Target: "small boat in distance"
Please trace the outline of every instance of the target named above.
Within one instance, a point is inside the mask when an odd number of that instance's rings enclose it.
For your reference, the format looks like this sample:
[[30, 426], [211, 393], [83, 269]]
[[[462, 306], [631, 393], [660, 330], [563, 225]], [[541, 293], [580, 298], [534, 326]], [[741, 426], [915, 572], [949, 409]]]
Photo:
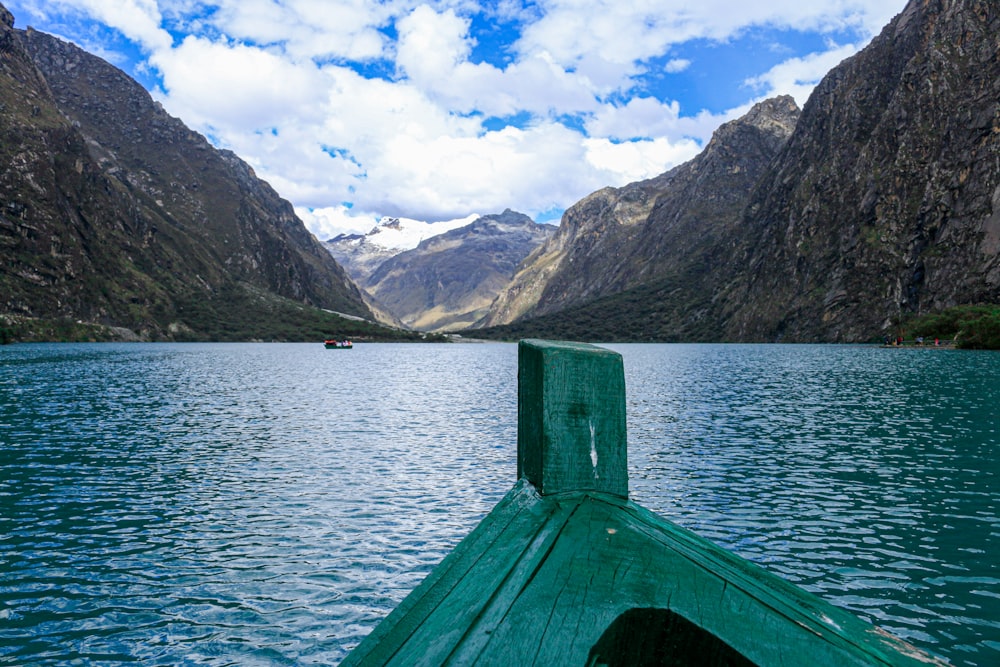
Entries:
[[351, 341], [347, 340], [340, 341], [332, 339], [328, 339], [323, 341], [326, 349], [352, 349], [353, 345]]

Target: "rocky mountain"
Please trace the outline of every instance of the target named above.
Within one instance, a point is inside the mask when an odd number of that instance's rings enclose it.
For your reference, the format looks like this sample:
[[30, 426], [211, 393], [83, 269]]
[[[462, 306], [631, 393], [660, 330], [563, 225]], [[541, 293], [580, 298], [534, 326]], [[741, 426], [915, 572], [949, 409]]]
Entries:
[[501, 214], [482, 216], [470, 224], [421, 241], [416, 248], [402, 252], [383, 262], [367, 277], [359, 276], [359, 282], [375, 299], [408, 326], [423, 331], [455, 330], [470, 326], [482, 317], [501, 289], [508, 284], [522, 260], [555, 233], [555, 227], [536, 223], [525, 215], [508, 210]]
[[719, 295], [727, 304], [726, 335], [736, 339], [862, 341], [892, 328], [894, 320], [963, 304], [1000, 301], [1000, 11], [995, 3], [978, 0], [913, 0], [867, 48], [831, 71], [810, 97], [796, 131], [757, 187], [745, 214], [744, 231], [734, 259], [746, 269], [734, 275], [732, 287]]
[[254, 313], [277, 307], [337, 311], [356, 316], [372, 317], [358, 289], [280, 197], [234, 154], [216, 149], [162, 109], [138, 83], [104, 61], [54, 37], [33, 30], [15, 31], [11, 14], [0, 5], [0, 293], [0, 312], [12, 317], [89, 322], [126, 328], [143, 338], [202, 338], [229, 325], [232, 337], [252, 337], [266, 332], [254, 332]]
[[324, 245], [330, 253], [355, 281], [362, 283], [385, 261], [405, 251], [414, 249], [421, 241], [470, 224], [481, 216], [474, 214], [464, 218], [435, 222], [428, 222], [406, 218], [387, 217], [380, 220], [378, 224], [365, 234], [341, 234], [326, 241]]
[[[488, 322], [513, 322], [506, 334], [642, 340], [862, 341], [890, 332], [900, 319], [961, 304], [1000, 302], [1000, 54], [1000, 11], [984, 0], [912, 0], [868, 47], [827, 74], [793, 124], [794, 111], [774, 114], [785, 102], [773, 101], [720, 130], [700, 157], [648, 183], [594, 194], [566, 212], [567, 235], [538, 253], [513, 292], [534, 291], [518, 304], [516, 293], [499, 300]], [[641, 204], [632, 218], [613, 213], [626, 195]], [[755, 126], [772, 139], [745, 142]], [[603, 265], [599, 255], [614, 252], [616, 259]], [[714, 149], [713, 168], [704, 167]]]
[[[490, 326], [553, 313], [641, 286], [664, 283], [682, 288], [689, 297], [669, 303], [660, 300], [650, 306], [659, 310], [664, 320], [672, 321], [674, 335], [680, 335], [686, 328], [677, 321], [711, 294], [716, 274], [712, 269], [719, 247], [734, 235], [753, 188], [793, 131], [800, 113], [792, 97], [784, 96], [758, 104], [743, 117], [720, 126], [701, 155], [656, 178], [593, 193], [566, 211], [557, 234], [527, 260], [512, 283], [499, 297], [481, 324]], [[607, 324], [614, 327], [615, 317]]]

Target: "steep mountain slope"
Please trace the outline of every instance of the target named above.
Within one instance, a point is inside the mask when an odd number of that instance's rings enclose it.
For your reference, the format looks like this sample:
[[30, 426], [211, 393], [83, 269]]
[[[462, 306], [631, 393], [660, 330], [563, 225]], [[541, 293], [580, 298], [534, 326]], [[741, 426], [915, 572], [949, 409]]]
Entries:
[[[564, 263], [559, 281], [547, 278], [536, 304], [520, 311], [538, 318], [522, 318], [502, 334], [638, 340], [865, 341], [893, 332], [901, 319], [954, 305], [981, 302], [1000, 303], [1000, 57], [1000, 10], [984, 0], [913, 0], [866, 49], [831, 71], [810, 97], [790, 137], [754, 177], [742, 210], [722, 206], [700, 213], [722, 190], [714, 182], [728, 172], [723, 169], [685, 189], [673, 171], [662, 177], [664, 187], [645, 223], [633, 225], [633, 239], [619, 249], [621, 233], [597, 231], [595, 237], [565, 244], [559, 251], [570, 257], [602, 244], [624, 254], [621, 263], [636, 272], [633, 248], [654, 248], [653, 259], [633, 283]], [[589, 294], [578, 288], [546, 307], [555, 285], [588, 285]], [[601, 206], [574, 227], [600, 229]], [[615, 293], [592, 286], [616, 281], [627, 289]], [[671, 228], [671, 219], [699, 222]], [[583, 213], [589, 199], [570, 210]]]
[[755, 192], [747, 212], [739, 259], [749, 270], [736, 275], [732, 290], [723, 296], [732, 312], [725, 329], [728, 337], [758, 340], [863, 340], [891, 330], [897, 318], [965, 303], [1000, 302], [1000, 17], [996, 4], [979, 0], [913, 0], [867, 48], [829, 73], [807, 102], [798, 129]]
[[[705, 300], [713, 289], [719, 244], [733, 234], [752, 189], [795, 126], [800, 111], [792, 98], [783, 96], [758, 104], [743, 117], [719, 127], [705, 150], [694, 159], [654, 179], [598, 191], [568, 209], [556, 236], [529, 258], [509, 288], [497, 299], [483, 325], [489, 326], [557, 312], [576, 305], [654, 283], [673, 283], [689, 296], [661, 314], [674, 321], [674, 329], [684, 327], [676, 320], [691, 316], [683, 311]], [[615, 327], [617, 319], [612, 318], [606, 326]], [[664, 310], [663, 302], [649, 306]]]
[[[3, 163], [0, 181], [1, 312], [41, 318], [61, 318], [129, 327], [143, 337], [198, 337], [203, 324], [280, 301], [371, 317], [358, 289], [296, 217], [290, 206], [233, 154], [216, 150], [204, 139], [165, 113], [138, 84], [105, 62], [49, 35], [13, 30], [13, 19], [4, 8], [0, 31], [0, 128]], [[231, 332], [235, 336], [253, 336], [253, 331]]]
[[480, 217], [471, 224], [433, 237], [422, 242], [414, 249], [403, 252], [385, 261], [361, 284], [378, 301], [409, 326], [420, 330], [437, 331], [460, 329], [471, 325], [482, 317], [501, 289], [508, 284], [517, 267], [528, 254], [539, 246], [555, 232], [555, 227], [535, 223], [525, 215], [508, 210], [501, 214]]

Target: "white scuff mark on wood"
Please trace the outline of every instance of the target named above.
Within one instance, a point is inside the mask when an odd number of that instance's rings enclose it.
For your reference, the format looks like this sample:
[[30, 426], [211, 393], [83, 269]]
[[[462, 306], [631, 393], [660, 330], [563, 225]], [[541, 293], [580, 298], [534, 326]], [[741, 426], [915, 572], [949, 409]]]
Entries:
[[594, 472], [594, 478], [596, 479], [600, 477], [597, 469], [598, 463], [598, 454], [596, 446], [596, 429], [593, 420], [589, 420], [590, 438], [590, 456]]

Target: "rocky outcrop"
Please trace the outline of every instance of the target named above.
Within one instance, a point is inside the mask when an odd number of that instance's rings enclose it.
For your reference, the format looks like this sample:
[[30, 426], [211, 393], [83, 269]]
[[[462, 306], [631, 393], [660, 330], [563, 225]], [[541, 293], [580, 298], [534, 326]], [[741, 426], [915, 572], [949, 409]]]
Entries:
[[483, 216], [467, 226], [452, 230], [423, 241], [414, 249], [402, 252], [381, 263], [361, 284], [381, 304], [408, 326], [424, 331], [440, 331], [461, 329], [470, 326], [482, 317], [501, 289], [509, 283], [518, 266], [530, 252], [537, 248], [554, 233], [555, 227], [535, 223], [525, 215], [508, 210], [501, 214]]
[[4, 260], [0, 268], [0, 310], [23, 316], [71, 319], [126, 327], [154, 338], [170, 338], [172, 331], [192, 328], [183, 311], [194, 309], [205, 315], [215, 301], [229, 299], [237, 287], [242, 294], [284, 297], [304, 305], [371, 317], [356, 286], [296, 217], [292, 209], [237, 156], [217, 149], [163, 110], [142, 87], [116, 68], [72, 45], [36, 31], [15, 31], [5, 9], [0, 34], [0, 150], [3, 154], [0, 178], [0, 239]]
[[341, 234], [324, 242], [326, 249], [334, 258], [352, 277], [358, 284], [363, 284], [378, 268], [381, 264], [403, 251], [405, 249], [390, 247], [384, 247], [372, 242], [369, 234]]

